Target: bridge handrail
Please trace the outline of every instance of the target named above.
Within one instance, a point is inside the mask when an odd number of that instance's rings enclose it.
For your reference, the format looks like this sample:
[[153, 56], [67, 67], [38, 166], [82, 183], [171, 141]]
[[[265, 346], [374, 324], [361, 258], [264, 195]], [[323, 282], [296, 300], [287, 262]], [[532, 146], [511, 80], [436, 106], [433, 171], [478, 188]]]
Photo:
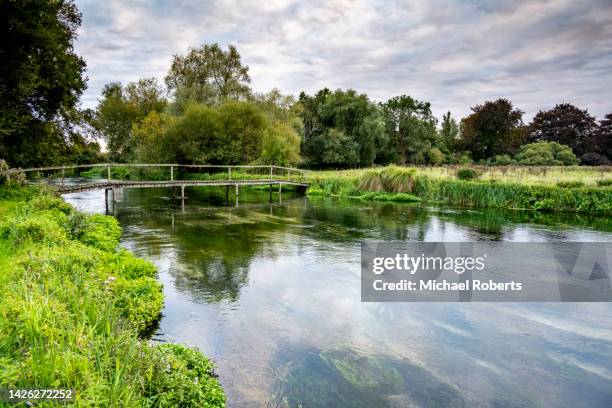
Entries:
[[304, 174], [310, 170], [272, 165], [219, 165], [197, 164], [167, 164], [169, 163], [159, 164], [131, 163], [96, 163], [94, 164], [66, 165], [60, 166], [53, 166], [34, 168], [11, 168], [7, 171], [11, 173], [18, 172], [31, 172], [40, 171], [63, 170], [81, 168], [104, 167], [169, 167], [204, 168], [221, 168], [225, 169], [236, 168], [263, 168], [278, 169], [282, 170], [300, 172]]

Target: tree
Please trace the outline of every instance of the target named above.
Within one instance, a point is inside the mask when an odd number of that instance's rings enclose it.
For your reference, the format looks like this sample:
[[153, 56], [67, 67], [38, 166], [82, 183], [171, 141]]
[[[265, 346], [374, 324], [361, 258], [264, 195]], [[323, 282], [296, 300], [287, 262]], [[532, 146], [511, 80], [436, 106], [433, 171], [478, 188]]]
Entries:
[[110, 160], [115, 161], [128, 161], [132, 158], [135, 142], [132, 137], [132, 128], [152, 112], [162, 112], [166, 105], [162, 90], [155, 78], [149, 78], [130, 83], [124, 87], [118, 82], [109, 83], [103, 87], [102, 98], [99, 102], [97, 109], [97, 123], [99, 129], [106, 141]]
[[512, 153], [512, 146], [517, 135], [517, 131], [522, 125], [522, 117], [523, 113], [520, 109], [515, 109], [509, 100], [501, 98], [495, 101], [488, 101], [483, 104], [471, 108], [473, 113], [462, 120], [460, 146], [463, 150], [471, 152], [472, 158], [475, 160], [488, 159], [504, 153]]
[[593, 151], [600, 156], [598, 162], [593, 164], [606, 164], [612, 161], [612, 113], [609, 113], [601, 120], [592, 140], [593, 147]]
[[582, 110], [571, 104], [566, 103], [556, 105], [553, 109], [546, 111], [539, 111], [533, 119], [530, 125], [530, 131], [529, 140], [534, 141], [554, 141], [571, 147], [577, 156], [581, 156], [591, 150], [589, 143], [596, 129], [596, 125], [595, 118], [589, 114], [587, 110]]
[[527, 144], [521, 147], [519, 152], [515, 158], [518, 163], [524, 165], [555, 166], [568, 165], [577, 165], [579, 161], [572, 151], [572, 149], [568, 146], [553, 142], [540, 141], [531, 144]]
[[408, 163], [423, 164], [429, 162], [429, 158], [435, 157], [435, 161], [439, 161], [438, 151], [430, 154], [430, 150], [439, 145], [438, 134], [436, 130], [436, 120], [432, 115], [430, 103], [418, 101], [409, 96], [403, 95], [391, 99], [381, 105], [383, 113], [387, 135], [389, 139], [389, 145], [390, 161], [402, 164]]
[[455, 119], [451, 117], [451, 113], [449, 110], [443, 117], [441, 125], [441, 128], [439, 132], [441, 147], [449, 154], [453, 152], [459, 136], [459, 125]]
[[301, 92], [297, 109], [302, 117], [304, 128], [304, 135], [302, 143], [302, 153], [305, 160], [311, 165], [328, 167], [332, 166], [341, 167], [369, 166], [376, 160], [377, 152], [381, 151], [380, 145], [385, 140], [384, 129], [384, 123], [379, 108], [369, 100], [366, 94], [358, 94], [353, 89], [331, 91], [326, 88], [319, 91], [313, 96], [309, 96]]
[[60, 117], [69, 117], [68, 112], [73, 110], [86, 85], [84, 76], [85, 62], [74, 52], [73, 45], [77, 29], [81, 22], [81, 14], [71, 0], [32, 0], [27, 2], [15, 1], [0, 1], [0, 54], [3, 60], [0, 69], [0, 155], [6, 158], [12, 166], [48, 164], [64, 158], [53, 155], [48, 149], [69, 146], [69, 136], [58, 133], [65, 127], [52, 123]]
[[248, 66], [242, 65], [241, 58], [235, 46], [229, 45], [228, 50], [224, 51], [218, 44], [206, 44], [198, 48], [190, 48], [186, 55], [174, 55], [171, 67], [165, 79], [167, 87], [174, 95], [176, 101], [195, 101], [207, 104], [219, 103], [226, 98], [237, 99], [244, 99], [250, 95]]

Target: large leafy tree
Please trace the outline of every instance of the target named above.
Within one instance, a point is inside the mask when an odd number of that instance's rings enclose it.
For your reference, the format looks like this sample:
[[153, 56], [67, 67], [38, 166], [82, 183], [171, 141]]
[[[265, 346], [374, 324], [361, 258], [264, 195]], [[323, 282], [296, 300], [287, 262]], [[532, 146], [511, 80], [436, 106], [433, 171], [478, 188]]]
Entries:
[[438, 135], [436, 129], [436, 120], [432, 115], [430, 103], [419, 101], [409, 96], [403, 95], [391, 99], [382, 105], [387, 134], [389, 138], [389, 148], [390, 160], [401, 164], [410, 163], [423, 164], [428, 162], [431, 150], [438, 146]]
[[184, 55], [175, 55], [165, 81], [168, 88], [173, 94], [177, 101], [194, 101], [209, 104], [219, 103], [227, 98], [236, 99], [244, 99], [250, 95], [248, 67], [242, 64], [240, 55], [236, 48], [231, 44], [225, 52], [218, 44], [206, 44], [197, 48], [192, 48]]
[[463, 150], [471, 152], [472, 156], [475, 160], [487, 159], [501, 154], [512, 153], [516, 143], [516, 138], [522, 136], [522, 111], [513, 107], [513, 105], [509, 100], [501, 98], [495, 101], [489, 101], [471, 108], [473, 113], [462, 120], [460, 146]]
[[0, 54], [2, 58], [0, 69], [0, 155], [6, 158], [11, 165], [35, 165], [55, 162], [63, 159], [62, 154], [53, 155], [57, 151], [70, 146], [71, 136], [63, 133], [64, 122], [74, 116], [74, 110], [79, 97], [86, 87], [84, 75], [85, 63], [74, 51], [73, 44], [82, 17], [72, 0], [31, 0], [25, 1], [5, 0], [0, 3]]
[[97, 109], [97, 125], [102, 135], [106, 141], [110, 159], [114, 161], [126, 161], [132, 159], [136, 141], [133, 139], [132, 128], [146, 117], [151, 112], [162, 112], [166, 104], [162, 89], [155, 78], [146, 78], [123, 86], [118, 82], [108, 83], [102, 91], [102, 98], [99, 102]]
[[364, 94], [359, 94], [352, 89], [331, 91], [326, 88], [319, 91], [313, 96], [309, 96], [302, 92], [299, 98], [299, 111], [304, 123], [304, 136], [302, 144], [302, 153], [305, 160], [312, 165], [329, 167], [333, 166], [342, 167], [369, 166], [374, 162], [385, 137], [384, 130], [384, 124], [379, 108]]
[[593, 136], [597, 126], [594, 117], [589, 114], [587, 110], [583, 110], [569, 103], [557, 104], [553, 109], [546, 111], [538, 111], [530, 125], [530, 132], [529, 139], [532, 141], [554, 141], [564, 145], [570, 146], [574, 152], [579, 157], [591, 150], [590, 141]]

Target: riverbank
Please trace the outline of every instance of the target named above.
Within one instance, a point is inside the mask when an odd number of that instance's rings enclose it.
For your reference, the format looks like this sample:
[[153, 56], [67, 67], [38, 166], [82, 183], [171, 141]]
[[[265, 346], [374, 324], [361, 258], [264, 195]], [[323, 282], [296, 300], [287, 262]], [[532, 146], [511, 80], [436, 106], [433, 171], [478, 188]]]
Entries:
[[184, 407], [223, 407], [226, 399], [213, 371], [213, 364], [199, 352], [177, 344], [152, 345], [146, 339], [146, 335], [159, 319], [163, 303], [162, 285], [156, 280], [156, 268], [151, 264], [118, 247], [121, 229], [115, 218], [102, 215], [85, 215], [51, 193], [35, 188], [0, 188], [0, 322], [0, 388], [71, 388], [76, 391], [75, 406]]
[[[429, 170], [390, 166], [385, 168], [359, 170], [310, 172], [307, 179], [312, 184], [306, 193], [310, 195], [325, 195], [369, 199], [381, 198], [388, 201], [407, 201], [406, 196], [414, 197], [414, 201], [420, 200], [434, 204], [445, 204], [460, 207], [491, 208], [532, 210], [548, 212], [566, 212], [607, 214], [612, 213], [612, 188], [608, 182], [609, 178], [604, 172], [595, 179], [592, 174], [581, 173], [577, 169], [572, 181], [555, 182], [542, 175], [537, 183], [529, 180], [513, 182], [511, 177], [500, 179], [485, 177], [474, 169], [474, 180], [460, 180], [457, 176], [457, 170], [451, 171], [447, 168], [443, 172], [436, 167]], [[585, 176], [580, 180], [580, 173]]]

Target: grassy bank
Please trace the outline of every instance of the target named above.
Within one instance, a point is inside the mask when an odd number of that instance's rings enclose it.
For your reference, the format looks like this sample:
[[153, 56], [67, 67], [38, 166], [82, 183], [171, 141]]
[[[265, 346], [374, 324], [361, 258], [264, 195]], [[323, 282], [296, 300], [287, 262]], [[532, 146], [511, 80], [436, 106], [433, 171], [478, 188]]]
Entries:
[[122, 229], [114, 218], [101, 215], [85, 215], [51, 194], [32, 188], [0, 189], [0, 388], [72, 388], [76, 390], [75, 406], [126, 407], [219, 407], [224, 405], [224, 394], [214, 374], [211, 362], [198, 352], [177, 344], [151, 345], [144, 336], [158, 319], [163, 305], [163, 293], [153, 265], [117, 248]]
[[[396, 167], [395, 166], [379, 169], [338, 171], [334, 172], [311, 172], [307, 178], [312, 184], [308, 191], [308, 195], [332, 195], [357, 198], [394, 200], [406, 202], [408, 197], [433, 203], [442, 203], [456, 206], [471, 207], [513, 209], [524, 209], [553, 212], [559, 211], [606, 214], [612, 213], [612, 187], [606, 182], [608, 175], [598, 175], [595, 179], [593, 174], [571, 182], [567, 180], [560, 182], [542, 179], [538, 183], [524, 182], [513, 182], [511, 177], [504, 180], [485, 178], [477, 172], [477, 179], [467, 181], [457, 179], [456, 168], [453, 173], [446, 167], [447, 176], [442, 178], [440, 168], [430, 170]], [[548, 170], [554, 175], [556, 171]]]

